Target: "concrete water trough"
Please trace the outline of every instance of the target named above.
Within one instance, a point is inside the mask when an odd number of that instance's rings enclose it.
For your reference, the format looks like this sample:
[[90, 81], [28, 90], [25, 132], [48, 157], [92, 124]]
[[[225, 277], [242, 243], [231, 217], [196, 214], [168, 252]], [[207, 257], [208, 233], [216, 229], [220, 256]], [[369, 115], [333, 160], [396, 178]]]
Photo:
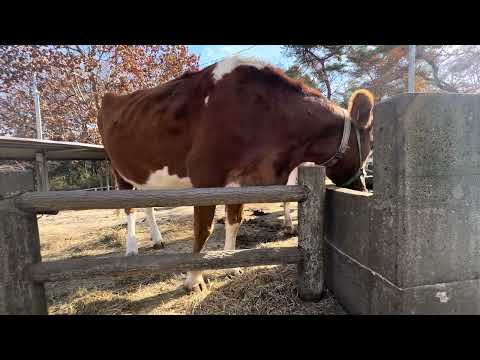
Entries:
[[375, 144], [373, 193], [363, 193], [330, 186], [327, 190], [325, 231], [326, 251], [326, 284], [349, 312], [356, 314], [480, 314], [480, 96], [452, 94], [410, 94], [396, 97], [377, 105], [374, 114], [374, 130]]

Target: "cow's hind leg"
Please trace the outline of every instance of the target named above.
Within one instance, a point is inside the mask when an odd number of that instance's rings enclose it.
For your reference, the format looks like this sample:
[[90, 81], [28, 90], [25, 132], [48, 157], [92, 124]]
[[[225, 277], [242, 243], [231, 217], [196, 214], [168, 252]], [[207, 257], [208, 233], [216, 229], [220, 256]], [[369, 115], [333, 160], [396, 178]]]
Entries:
[[[135, 216], [135, 209], [131, 208], [126, 208], [125, 212], [127, 216], [127, 228], [128, 230], [126, 246], [126, 256], [137, 255], [138, 253], [138, 246], [135, 234], [136, 217]], [[113, 172], [119, 190], [132, 190], [134, 186], [122, 179], [117, 172], [114, 169]]]
[[145, 208], [146, 217], [149, 224], [151, 236], [151, 239], [153, 243], [153, 248], [155, 249], [159, 249], [164, 248], [164, 244], [162, 236], [160, 231], [157, 225], [154, 213], [154, 208]]
[[[235, 250], [236, 246], [236, 240], [242, 220], [243, 210], [244, 204], [239, 204], [235, 205], [225, 205], [226, 211], [225, 236], [224, 250]], [[244, 272], [239, 268], [232, 268], [227, 270], [227, 273], [229, 276], [242, 274], [240, 273]]]
[[[212, 232], [212, 223], [214, 216], [216, 206], [194, 206], [194, 232], [193, 255], [197, 254], [201, 251]], [[207, 289], [203, 278], [202, 271], [189, 271], [186, 279], [184, 285], [189, 291], [201, 290], [200, 291]]]

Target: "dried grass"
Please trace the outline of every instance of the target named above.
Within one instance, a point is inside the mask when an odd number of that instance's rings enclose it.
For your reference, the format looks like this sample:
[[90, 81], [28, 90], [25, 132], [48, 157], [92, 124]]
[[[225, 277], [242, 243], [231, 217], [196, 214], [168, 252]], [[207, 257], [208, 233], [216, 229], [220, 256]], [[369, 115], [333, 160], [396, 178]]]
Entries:
[[[161, 273], [144, 276], [98, 278], [52, 283], [46, 285], [50, 314], [57, 314], [207, 314], [226, 314], [233, 315], [258, 314], [345, 314], [343, 310], [328, 291], [320, 302], [314, 303], [303, 302], [298, 298], [296, 290], [296, 267], [291, 266], [266, 266], [245, 268], [243, 274], [232, 279], [226, 276], [224, 271], [209, 271], [204, 274], [209, 280], [209, 290], [199, 293], [188, 293], [183, 289], [184, 274]], [[82, 212], [66, 212], [56, 216], [48, 216], [39, 220], [42, 243], [42, 255], [45, 260], [82, 256], [123, 256], [126, 236], [125, 218], [119, 220], [111, 210], [97, 210]], [[237, 243], [239, 248], [296, 246], [296, 238], [282, 232], [281, 221], [282, 209], [279, 204], [248, 205], [250, 211], [246, 211], [246, 221], [241, 227]], [[158, 223], [167, 244], [164, 250], [152, 250], [147, 224], [138, 215], [137, 236], [140, 253], [191, 251], [192, 226], [191, 209], [157, 212]], [[214, 250], [223, 247], [224, 225], [217, 221], [214, 232], [207, 245], [207, 250]], [[217, 220], [224, 216], [223, 207], [218, 207]], [[254, 213], [265, 213], [260, 217], [253, 217]], [[297, 213], [292, 213], [294, 220]]]

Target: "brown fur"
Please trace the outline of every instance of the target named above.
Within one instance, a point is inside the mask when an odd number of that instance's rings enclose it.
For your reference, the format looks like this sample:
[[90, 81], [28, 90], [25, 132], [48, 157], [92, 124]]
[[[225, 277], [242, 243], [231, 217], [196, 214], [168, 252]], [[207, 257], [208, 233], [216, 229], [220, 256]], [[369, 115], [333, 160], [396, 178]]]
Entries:
[[195, 253], [200, 252], [203, 248], [208, 238], [212, 232], [212, 222], [214, 217], [216, 206], [194, 206], [194, 237], [195, 239], [193, 247], [193, 252]]
[[242, 220], [243, 209], [244, 205], [240, 204], [241, 205], [226, 205], [226, 217], [229, 224], [237, 224], [241, 222]]
[[[243, 185], [264, 185], [285, 183], [289, 172], [304, 160], [320, 163], [335, 152], [340, 140], [343, 126], [343, 112], [338, 106], [327, 100], [317, 91], [308, 87], [301, 82], [290, 79], [278, 70], [269, 67], [261, 70], [246, 66], [241, 66], [216, 84], [211, 79], [212, 67], [182, 77], [152, 89], [142, 90], [123, 96], [106, 95], [98, 119], [99, 129], [107, 152], [114, 168], [129, 179], [139, 183], [144, 183], [152, 171], [168, 166], [170, 173], [182, 177], [189, 176], [195, 187], [224, 186], [230, 181], [238, 181]], [[203, 104], [206, 96], [210, 96], [208, 105]]]
[[[170, 175], [176, 174], [180, 177], [189, 177], [194, 187], [222, 187], [234, 181], [243, 186], [286, 184], [290, 172], [302, 162], [313, 162], [320, 164], [330, 158], [338, 150], [343, 131], [345, 117], [352, 115], [352, 120], [361, 130], [362, 154], [366, 156], [371, 146], [373, 96], [366, 89], [355, 92], [350, 101], [348, 112], [327, 99], [316, 90], [307, 86], [301, 81], [290, 79], [280, 70], [269, 66], [260, 70], [250, 66], [241, 65], [217, 82], [212, 79], [213, 65], [200, 71], [188, 73], [174, 80], [151, 89], [141, 90], [125, 96], [105, 95], [98, 118], [98, 125], [106, 151], [118, 178], [120, 188], [132, 188], [118, 173], [139, 184], [144, 184], [151, 172], [168, 166]], [[349, 149], [342, 160], [327, 170], [327, 176], [336, 183], [342, 183], [354, 175], [360, 165], [356, 140], [353, 130], [349, 140]], [[195, 235], [194, 252], [200, 251], [210, 232], [215, 207], [195, 207]], [[241, 204], [237, 209], [232, 209], [228, 219], [229, 223], [241, 222]], [[361, 190], [361, 182], [357, 181], [350, 186]], [[205, 106], [205, 99], [208, 95], [209, 101]]]

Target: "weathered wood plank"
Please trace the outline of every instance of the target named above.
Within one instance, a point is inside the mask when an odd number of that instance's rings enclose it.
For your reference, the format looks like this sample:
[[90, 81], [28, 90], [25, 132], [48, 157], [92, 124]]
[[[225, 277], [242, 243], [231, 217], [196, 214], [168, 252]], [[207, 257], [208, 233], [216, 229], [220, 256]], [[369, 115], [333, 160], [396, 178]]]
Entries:
[[71, 259], [40, 263], [29, 266], [26, 271], [30, 279], [37, 282], [59, 281], [84, 278], [89, 278], [93, 276], [121, 276], [136, 274], [160, 272], [179, 272], [193, 270], [222, 269], [251, 266], [298, 263], [302, 257], [298, 248], [267, 248], [265, 249], [253, 249], [222, 251], [212, 251], [194, 255], [190, 253], [142, 255], [127, 257], [93, 258]]
[[227, 204], [288, 202], [295, 201], [304, 201], [306, 197], [305, 187], [300, 186], [267, 186], [263, 187], [217, 188], [202, 188], [175, 190], [148, 190], [142, 191], [130, 190], [114, 191], [110, 192], [64, 191], [29, 193], [21, 194], [15, 201], [16, 206], [22, 209], [38, 212], [69, 210], [102, 209], [131, 208], [174, 206], [201, 206]]
[[324, 223], [325, 185], [325, 167], [321, 166], [309, 167], [300, 166], [299, 170], [298, 179], [299, 184], [306, 186], [309, 191], [307, 200], [298, 204], [298, 246], [302, 254], [302, 260], [298, 266], [298, 280], [299, 284], [298, 289], [300, 298], [307, 301], [315, 301], [321, 298], [324, 286], [324, 243], [323, 239]]
[[49, 186], [48, 171], [46, 155], [42, 152], [35, 153], [35, 171], [37, 187], [37, 191], [49, 191]]
[[[0, 200], [0, 314], [47, 314], [47, 309], [44, 288], [43, 284], [35, 283], [24, 277], [24, 268], [28, 264], [41, 262], [39, 236], [36, 215], [32, 213], [25, 213], [16, 209], [12, 199]], [[24, 183], [28, 186], [22, 190], [33, 190], [33, 173], [30, 181]], [[18, 186], [14, 186], [15, 190], [19, 190]], [[23, 171], [21, 176], [26, 175]]]

